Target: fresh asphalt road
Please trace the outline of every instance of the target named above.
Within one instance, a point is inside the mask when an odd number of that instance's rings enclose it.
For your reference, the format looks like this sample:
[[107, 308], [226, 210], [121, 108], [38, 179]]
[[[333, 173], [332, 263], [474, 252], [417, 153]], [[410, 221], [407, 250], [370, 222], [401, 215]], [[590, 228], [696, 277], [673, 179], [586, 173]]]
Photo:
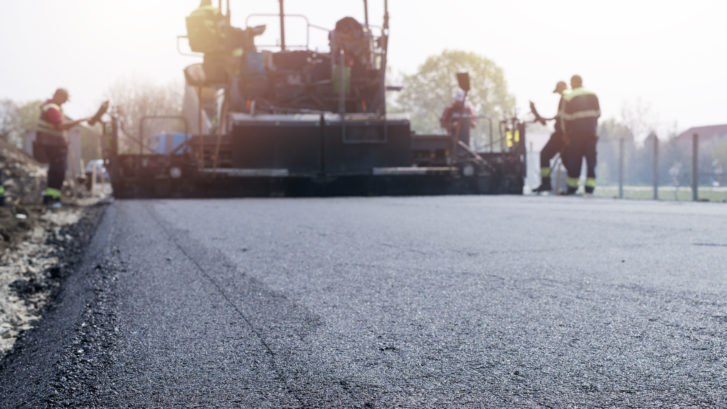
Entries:
[[113, 324], [98, 324], [107, 345], [87, 359], [104, 361], [86, 379], [85, 403], [108, 407], [727, 407], [727, 206], [715, 204], [632, 202], [580, 198], [532, 197], [418, 197], [414, 198], [371, 198], [115, 201], [107, 210], [91, 249], [116, 260], [111, 298]]

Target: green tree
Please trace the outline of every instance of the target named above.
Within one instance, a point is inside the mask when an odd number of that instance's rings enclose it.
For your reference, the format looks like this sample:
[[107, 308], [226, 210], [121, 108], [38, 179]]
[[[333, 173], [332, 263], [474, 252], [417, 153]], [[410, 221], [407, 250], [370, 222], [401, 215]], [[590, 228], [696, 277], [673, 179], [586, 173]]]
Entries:
[[[472, 52], [453, 50], [445, 50], [440, 55], [430, 56], [418, 69], [416, 73], [402, 76], [403, 89], [394, 102], [393, 111], [411, 114], [412, 129], [421, 133], [440, 131], [439, 119], [444, 109], [451, 103], [457, 84], [455, 76], [457, 72], [469, 72], [471, 79], [471, 90], [468, 95], [468, 103], [477, 115], [490, 118], [494, 123], [512, 114], [515, 104], [515, 97], [508, 92], [503, 70], [490, 59]], [[487, 131], [486, 126], [480, 125], [480, 132], [472, 133], [476, 137]], [[480, 120], [481, 125], [486, 121]]]
[[15, 104], [10, 100], [0, 100], [0, 138], [1, 138], [7, 141], [9, 138], [13, 125], [13, 120], [16, 108]]
[[0, 103], [0, 137], [21, 149], [26, 132], [35, 130], [36, 124], [40, 113], [39, 108], [41, 101], [34, 101], [22, 104], [9, 100], [2, 100]]

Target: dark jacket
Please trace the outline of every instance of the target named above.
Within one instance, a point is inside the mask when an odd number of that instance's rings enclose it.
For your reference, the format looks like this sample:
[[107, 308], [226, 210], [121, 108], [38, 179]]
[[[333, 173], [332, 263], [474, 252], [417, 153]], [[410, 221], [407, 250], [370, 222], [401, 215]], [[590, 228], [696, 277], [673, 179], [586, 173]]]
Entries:
[[565, 103], [559, 115], [564, 125], [564, 131], [569, 138], [581, 136], [591, 136], [595, 137], [597, 132], [598, 119], [600, 116], [600, 107], [598, 98], [595, 93], [581, 87], [564, 94], [563, 99]]

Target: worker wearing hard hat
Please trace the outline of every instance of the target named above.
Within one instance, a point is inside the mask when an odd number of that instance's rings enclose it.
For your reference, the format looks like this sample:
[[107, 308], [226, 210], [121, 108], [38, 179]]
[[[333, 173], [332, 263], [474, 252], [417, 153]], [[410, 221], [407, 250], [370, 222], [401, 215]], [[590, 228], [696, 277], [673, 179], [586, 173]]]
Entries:
[[574, 194], [578, 191], [582, 162], [582, 158], [586, 159], [587, 171], [585, 189], [585, 194], [592, 194], [596, 186], [596, 176], [595, 172], [597, 157], [596, 147], [598, 138], [597, 133], [598, 119], [600, 115], [600, 104], [597, 95], [593, 92], [584, 88], [582, 78], [578, 75], [573, 75], [571, 79], [571, 91], [562, 96], [565, 102], [563, 109], [559, 114], [563, 121], [566, 146], [564, 154], [567, 171], [567, 194]]
[[36, 140], [33, 146], [34, 154], [41, 162], [48, 163], [47, 180], [47, 187], [43, 196], [44, 204], [60, 207], [61, 192], [67, 165], [68, 143], [67, 131], [88, 119], [84, 118], [74, 121], [66, 121], [64, 117], [62, 107], [69, 99], [69, 94], [67, 90], [59, 87], [51, 98], [40, 105], [40, 117], [37, 125]]
[[[565, 146], [563, 134], [562, 121], [559, 114], [552, 118], [542, 118], [538, 117], [538, 119], [543, 125], [549, 120], [555, 120], [554, 131], [540, 153], [540, 163], [541, 185], [532, 190], [536, 193], [547, 192], [552, 190], [550, 161], [557, 153], [562, 153]], [[568, 90], [567, 84], [563, 81], [558, 81], [553, 93], [561, 95], [558, 108], [558, 113], [564, 108], [564, 95]], [[535, 112], [533, 103], [531, 100], [531, 109]], [[561, 159], [564, 163], [565, 161], [561, 156]]]
[[465, 105], [465, 92], [461, 89], [457, 89], [454, 96], [454, 102], [445, 109], [440, 120], [441, 127], [447, 130], [448, 135], [458, 135], [460, 141], [469, 147], [470, 141], [470, 129], [476, 127], [475, 116], [470, 106]]
[[265, 25], [242, 29], [230, 26], [226, 17], [222, 15], [220, 9], [213, 6], [211, 0], [202, 0], [198, 8], [193, 11], [186, 19], [186, 23], [190, 49], [195, 52], [204, 53], [204, 71], [207, 79], [213, 82], [225, 82], [228, 76], [236, 76], [242, 62], [241, 58], [246, 51], [255, 49], [254, 38], [264, 33]]

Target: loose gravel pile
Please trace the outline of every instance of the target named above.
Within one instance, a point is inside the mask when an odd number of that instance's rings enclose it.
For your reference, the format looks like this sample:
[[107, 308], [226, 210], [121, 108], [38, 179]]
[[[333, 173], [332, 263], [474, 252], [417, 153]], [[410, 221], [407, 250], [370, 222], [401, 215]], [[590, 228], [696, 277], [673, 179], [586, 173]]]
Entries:
[[64, 200], [65, 206], [61, 209], [50, 209], [40, 204], [42, 192], [45, 188], [46, 167], [0, 138], [0, 167], [3, 172], [3, 184], [6, 190], [6, 206], [0, 208], [0, 358], [12, 348], [18, 336], [24, 331], [32, 327], [32, 323], [39, 318], [50, 294], [59, 284], [66, 250], [74, 240], [68, 228], [78, 222], [85, 207], [97, 202], [102, 196], [93, 197], [81, 189], [73, 189], [76, 184], [68, 183], [64, 186], [65, 196], [70, 200]]
[[38, 204], [45, 186], [46, 166], [39, 163], [22, 151], [0, 138], [0, 167], [3, 172], [3, 184], [6, 190], [6, 199], [9, 204], [14, 205], [21, 205]]
[[5, 249], [0, 256], [0, 356], [9, 351], [20, 333], [31, 328], [33, 321], [39, 319], [44, 305], [53, 289], [57, 287], [63, 272], [62, 250], [75, 239], [63, 229], [78, 222], [84, 208], [75, 206], [65, 208], [59, 211], [34, 211], [32, 219], [14, 220], [14, 209], [1, 209], [3, 225], [7, 222], [28, 225], [17, 228], [26, 232], [21, 236], [17, 234], [14, 238], [17, 243]]

